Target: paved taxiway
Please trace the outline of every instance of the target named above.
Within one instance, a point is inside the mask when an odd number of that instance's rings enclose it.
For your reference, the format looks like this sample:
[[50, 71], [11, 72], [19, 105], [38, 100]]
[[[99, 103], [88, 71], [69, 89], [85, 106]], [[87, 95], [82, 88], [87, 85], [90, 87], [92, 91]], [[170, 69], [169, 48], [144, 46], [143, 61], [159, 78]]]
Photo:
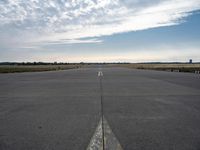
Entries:
[[[200, 150], [200, 76], [195, 74], [138, 70], [134, 70], [122, 68], [94, 67], [63, 71], [51, 72], [29, 73], [0, 74], [0, 150], [7, 150], [85, 150], [90, 142], [98, 125], [101, 115], [101, 95], [103, 102], [103, 114], [115, 136], [118, 140], [124, 150]], [[99, 71], [102, 71], [102, 94], [100, 90]]]

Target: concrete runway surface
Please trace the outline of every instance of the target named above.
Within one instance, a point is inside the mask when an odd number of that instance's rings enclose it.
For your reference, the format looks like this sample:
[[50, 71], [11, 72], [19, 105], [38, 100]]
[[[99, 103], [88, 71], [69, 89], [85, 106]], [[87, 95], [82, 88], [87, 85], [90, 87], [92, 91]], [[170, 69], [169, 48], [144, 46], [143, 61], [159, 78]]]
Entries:
[[[126, 69], [127, 68], [97, 67], [86, 68], [53, 72], [25, 73], [0, 74], [0, 150], [86, 150], [93, 136], [101, 118], [101, 99], [103, 103], [103, 115], [107, 121], [114, 135], [120, 144], [123, 150], [200, 150], [200, 76], [196, 74], [154, 71]], [[102, 88], [100, 86], [99, 73], [102, 77]]]

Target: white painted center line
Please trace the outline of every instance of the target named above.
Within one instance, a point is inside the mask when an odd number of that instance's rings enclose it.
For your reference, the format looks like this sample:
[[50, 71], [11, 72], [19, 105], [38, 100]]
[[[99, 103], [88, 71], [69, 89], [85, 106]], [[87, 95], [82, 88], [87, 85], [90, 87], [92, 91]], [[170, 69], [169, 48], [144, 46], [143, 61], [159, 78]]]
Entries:
[[[105, 135], [104, 133], [105, 145], [104, 150], [123, 150], [119, 142], [112, 131], [106, 119], [103, 116], [104, 129], [104, 131]], [[88, 144], [87, 150], [103, 150], [103, 136], [102, 138], [103, 133], [102, 128], [102, 119], [100, 119], [99, 123], [93, 136], [91, 140], [89, 146]]]
[[103, 145], [102, 132], [103, 134], [102, 129], [102, 119], [100, 119], [99, 123], [91, 140], [87, 148], [87, 150], [103, 150]]
[[104, 130], [104, 134], [105, 138], [104, 136], [105, 142], [105, 150], [123, 150], [121, 146], [121, 145], [118, 140], [114, 134], [107, 121], [103, 116]]
[[103, 72], [101, 71], [99, 71], [98, 74], [99, 78], [101, 76], [103, 76]]

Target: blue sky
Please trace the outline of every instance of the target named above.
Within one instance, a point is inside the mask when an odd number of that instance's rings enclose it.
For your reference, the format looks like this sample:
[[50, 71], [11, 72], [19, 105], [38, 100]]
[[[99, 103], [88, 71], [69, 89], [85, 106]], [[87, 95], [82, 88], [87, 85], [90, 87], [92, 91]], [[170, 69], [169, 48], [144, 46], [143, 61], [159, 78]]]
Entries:
[[176, 61], [187, 61], [192, 58], [195, 61], [200, 61], [200, 0], [154, 0], [152, 1], [146, 0], [60, 0], [56, 1], [52, 0], [32, 0], [28, 1], [22, 0], [2, 0], [0, 3], [0, 61], [39, 61], [88, 62], [121, 62]]

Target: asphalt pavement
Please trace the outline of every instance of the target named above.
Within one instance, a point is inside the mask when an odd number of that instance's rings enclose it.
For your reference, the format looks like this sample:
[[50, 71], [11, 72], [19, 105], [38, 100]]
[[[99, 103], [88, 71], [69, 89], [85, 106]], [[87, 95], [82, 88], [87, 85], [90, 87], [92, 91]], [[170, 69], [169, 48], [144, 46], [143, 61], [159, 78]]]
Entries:
[[[95, 67], [52, 72], [0, 74], [0, 150], [86, 150], [95, 132], [101, 118], [102, 112], [101, 106], [103, 105], [103, 115], [117, 140], [120, 144], [123, 150], [200, 150], [200, 75], [188, 73], [165, 72], [159, 71], [136, 70], [132, 69], [97, 66]], [[102, 74], [101, 85], [98, 74]]]

